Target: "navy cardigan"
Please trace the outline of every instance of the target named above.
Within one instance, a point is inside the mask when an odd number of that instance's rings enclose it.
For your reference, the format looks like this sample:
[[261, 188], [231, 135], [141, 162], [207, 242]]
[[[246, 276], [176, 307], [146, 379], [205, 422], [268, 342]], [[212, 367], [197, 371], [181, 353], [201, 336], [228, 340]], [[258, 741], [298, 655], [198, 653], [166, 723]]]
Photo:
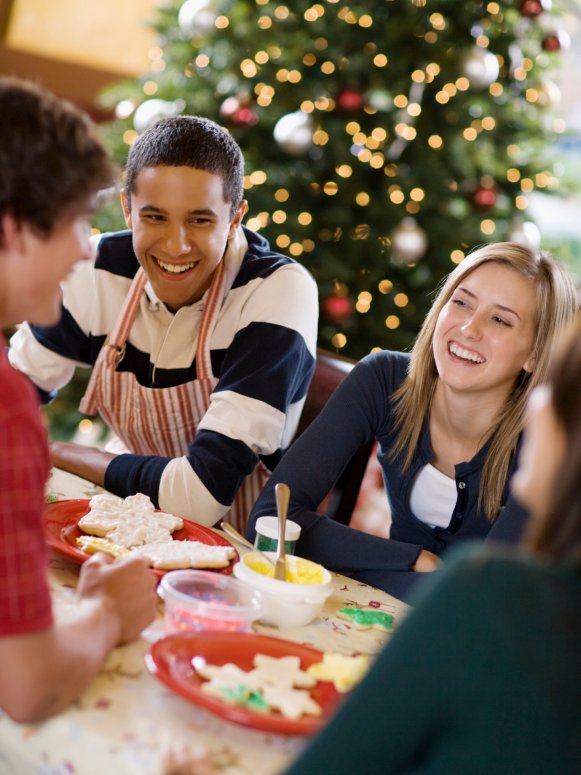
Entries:
[[[292, 494], [288, 517], [301, 525], [302, 530], [296, 551], [300, 555], [321, 563], [330, 569], [380, 588], [398, 597], [406, 598], [410, 588], [423, 574], [409, 572], [421, 550], [425, 549], [440, 555], [451, 545], [463, 541], [488, 539], [514, 543], [520, 538], [527, 513], [508, 493], [508, 482], [516, 464], [513, 458], [504, 492], [502, 509], [494, 523], [490, 522], [478, 507], [478, 493], [483, 464], [491, 439], [482, 447], [473, 459], [456, 466], [457, 499], [449, 527], [433, 529], [415, 517], [410, 508], [410, 492], [418, 471], [432, 460], [428, 423], [424, 423], [416, 454], [409, 469], [403, 473], [403, 454], [391, 461], [389, 455], [395, 439], [393, 412], [390, 397], [406, 376], [409, 364], [409, 354], [383, 351], [368, 356], [358, 363], [335, 392], [321, 413], [285, 455], [253, 509], [248, 528], [249, 538], [254, 539], [254, 525], [258, 516], [276, 514], [274, 487], [277, 482], [287, 482]], [[317, 512], [318, 507], [357, 448], [373, 437], [378, 441], [378, 455], [392, 514], [391, 539], [386, 539], [364, 533], [340, 524]]]

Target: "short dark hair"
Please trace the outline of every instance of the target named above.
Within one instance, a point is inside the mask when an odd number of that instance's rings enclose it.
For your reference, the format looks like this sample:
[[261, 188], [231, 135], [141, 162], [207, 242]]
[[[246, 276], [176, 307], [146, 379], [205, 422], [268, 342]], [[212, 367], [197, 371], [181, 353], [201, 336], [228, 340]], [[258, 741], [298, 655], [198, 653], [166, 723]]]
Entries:
[[70, 103], [31, 83], [10, 77], [0, 77], [0, 219], [8, 212], [20, 223], [29, 225], [40, 236], [49, 236], [58, 220], [77, 207], [83, 207], [93, 199], [100, 190], [114, 185], [117, 178], [117, 170], [97, 136], [95, 127], [88, 116]]
[[161, 166], [185, 166], [206, 171], [221, 176], [223, 183], [223, 194], [225, 202], [231, 203], [231, 214], [234, 214], [243, 198], [244, 161], [241, 150], [237, 143], [227, 131], [211, 120], [195, 116], [176, 116], [162, 119], [143, 132], [134, 143], [128, 155], [125, 174], [125, 186], [128, 197], [135, 191], [138, 174], [143, 168]]
[[540, 515], [532, 522], [528, 539], [529, 546], [538, 552], [554, 559], [567, 562], [581, 569], [581, 489], [579, 485], [581, 474], [581, 402], [579, 398], [579, 387], [581, 383], [581, 312], [576, 317], [558, 343], [551, 362], [548, 381], [551, 391], [551, 403], [566, 438], [565, 458], [559, 470], [558, 480], [555, 484], [547, 513]]

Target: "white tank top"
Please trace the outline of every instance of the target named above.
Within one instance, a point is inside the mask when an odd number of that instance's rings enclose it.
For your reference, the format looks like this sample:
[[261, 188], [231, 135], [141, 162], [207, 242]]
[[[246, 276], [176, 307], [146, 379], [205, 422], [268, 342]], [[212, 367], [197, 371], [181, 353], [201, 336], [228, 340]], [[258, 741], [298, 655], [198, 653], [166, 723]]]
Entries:
[[431, 527], [438, 527], [445, 528], [449, 526], [457, 499], [456, 483], [454, 479], [447, 476], [429, 463], [418, 472], [412, 487], [410, 499], [410, 508], [415, 517]]

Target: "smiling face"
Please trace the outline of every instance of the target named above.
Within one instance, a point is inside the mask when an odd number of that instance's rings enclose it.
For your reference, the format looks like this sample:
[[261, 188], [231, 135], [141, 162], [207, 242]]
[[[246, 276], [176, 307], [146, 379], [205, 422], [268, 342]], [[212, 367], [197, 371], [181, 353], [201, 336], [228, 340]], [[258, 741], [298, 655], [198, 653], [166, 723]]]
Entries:
[[439, 378], [448, 387], [463, 391], [495, 391], [503, 401], [510, 392], [521, 370], [533, 371], [531, 354], [534, 338], [536, 291], [534, 282], [510, 267], [497, 262], [486, 262], [462, 279], [438, 317], [433, 338], [433, 353]]
[[224, 200], [222, 178], [207, 171], [184, 166], [177, 167], [158, 166], [143, 168], [138, 174], [129, 204], [126, 193], [122, 193], [122, 202], [127, 225], [133, 232], [133, 245], [135, 253], [159, 299], [173, 312], [199, 300], [210, 286], [214, 273], [225, 253], [228, 239], [232, 237], [240, 224], [245, 210], [245, 203], [241, 204], [235, 214], [231, 216], [231, 203]]
[[25, 319], [36, 325], [53, 326], [59, 321], [61, 314], [61, 297], [60, 284], [72, 270], [75, 263], [90, 256], [90, 215], [88, 210], [64, 216], [58, 220], [48, 236], [41, 236], [27, 224], [17, 225], [11, 215], [4, 216], [3, 227], [6, 249], [1, 252], [0, 279], [3, 289], [1, 296], [1, 316], [3, 324], [20, 322]]

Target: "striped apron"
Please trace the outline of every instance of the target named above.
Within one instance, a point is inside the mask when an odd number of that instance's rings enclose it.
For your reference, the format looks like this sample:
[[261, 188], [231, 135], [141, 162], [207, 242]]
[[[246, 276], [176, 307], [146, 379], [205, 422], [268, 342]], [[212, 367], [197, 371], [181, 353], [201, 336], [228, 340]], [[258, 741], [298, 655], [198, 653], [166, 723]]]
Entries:
[[[188, 449], [196, 434], [198, 425], [209, 407], [211, 393], [219, 380], [213, 374], [210, 353], [210, 341], [226, 292], [225, 268], [223, 260], [217, 268], [207, 295], [201, 319], [196, 351], [196, 380], [169, 388], [148, 388], [139, 384], [134, 374], [127, 372], [117, 372], [116, 367], [123, 357], [127, 338], [138, 309], [148, 277], [140, 266], [114, 327], [100, 351], [85, 393], [78, 408], [85, 414], [94, 415], [97, 411], [131, 453], [144, 455], [180, 457], [188, 454]], [[244, 533], [249, 512], [269, 477], [265, 466], [260, 462], [244, 481], [237, 494], [229, 512], [225, 516], [240, 532]]]

